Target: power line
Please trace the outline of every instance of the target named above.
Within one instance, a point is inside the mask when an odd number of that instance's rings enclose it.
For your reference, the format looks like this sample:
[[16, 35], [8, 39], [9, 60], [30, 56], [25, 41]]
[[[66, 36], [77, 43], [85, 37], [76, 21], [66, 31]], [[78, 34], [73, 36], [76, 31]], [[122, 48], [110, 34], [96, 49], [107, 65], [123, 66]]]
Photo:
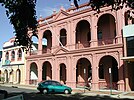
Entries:
[[69, 49], [65, 48], [59, 39], [50, 25], [46, 19], [44, 20], [49, 27], [50, 29], [51, 27], [52, 34], [54, 34], [57, 40], [61, 46], [62, 47], [68, 50]]

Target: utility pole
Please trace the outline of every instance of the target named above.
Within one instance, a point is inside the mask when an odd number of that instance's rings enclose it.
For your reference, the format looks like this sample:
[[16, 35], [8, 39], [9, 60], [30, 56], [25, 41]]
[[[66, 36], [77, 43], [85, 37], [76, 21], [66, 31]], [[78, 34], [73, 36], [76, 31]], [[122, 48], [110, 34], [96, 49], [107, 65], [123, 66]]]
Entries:
[[111, 68], [109, 68], [110, 80], [110, 95], [112, 95], [112, 75]]
[[85, 81], [84, 88], [84, 92], [85, 94], [86, 82], [86, 68], [84, 68], [84, 77]]

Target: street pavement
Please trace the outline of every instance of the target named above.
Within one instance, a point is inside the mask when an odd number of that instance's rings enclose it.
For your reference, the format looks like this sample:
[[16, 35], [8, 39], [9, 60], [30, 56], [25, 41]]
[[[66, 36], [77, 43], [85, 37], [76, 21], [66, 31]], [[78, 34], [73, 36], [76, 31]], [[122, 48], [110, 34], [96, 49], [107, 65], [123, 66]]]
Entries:
[[[112, 90], [102, 90], [94, 91], [92, 90], [90, 91], [86, 89], [78, 88], [74, 88], [72, 92], [73, 95], [77, 94], [85, 96], [99, 96], [103, 97], [104, 96], [108, 96], [112, 98], [121, 99], [121, 98], [124, 99], [133, 99], [134, 100], [134, 91], [126, 92], [125, 92], [114, 90], [110, 91]], [[21, 88], [28, 89], [37, 90], [36, 86], [37, 87], [38, 86], [32, 85], [23, 85], [15, 84], [17, 85], [13, 84], [0, 84], [0, 86], [3, 86], [17, 88]]]

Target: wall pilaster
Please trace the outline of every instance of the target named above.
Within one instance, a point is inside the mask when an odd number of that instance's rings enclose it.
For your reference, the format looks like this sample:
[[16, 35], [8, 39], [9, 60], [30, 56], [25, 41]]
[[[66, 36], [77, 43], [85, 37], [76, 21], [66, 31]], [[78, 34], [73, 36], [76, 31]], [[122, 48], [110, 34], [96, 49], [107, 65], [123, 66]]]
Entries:
[[37, 66], [38, 64], [38, 83], [42, 81], [42, 69], [43, 71], [42, 66], [42, 62], [40, 61], [39, 60]]
[[[118, 86], [118, 90], [123, 91], [125, 91], [124, 78], [124, 74], [123, 76], [124, 72], [123, 69], [124, 71], [124, 65], [123, 60], [119, 59], [119, 79]], [[119, 58], [123, 57], [123, 55], [121, 51], [119, 51], [119, 55], [118, 53]]]
[[59, 42], [58, 31], [58, 26], [55, 25], [51, 28], [53, 29], [52, 34], [52, 50], [51, 48], [52, 53], [55, 51], [57, 46], [59, 46]]
[[92, 62], [93, 60], [92, 65], [92, 90], [99, 90], [99, 80], [98, 69], [98, 65], [97, 60], [98, 62], [96, 55], [97, 54], [93, 54], [93, 57]]
[[116, 35], [116, 40], [118, 43], [122, 43], [122, 35], [123, 21], [121, 21], [125, 19], [122, 19], [122, 10], [118, 10], [116, 16], [116, 22], [115, 20], [116, 26], [116, 31], [117, 37]]
[[74, 78], [75, 76], [72, 77], [72, 74], [75, 73], [76, 69], [75, 67], [74, 69], [75, 65], [72, 65], [72, 58], [73, 57], [69, 56], [67, 58], [67, 76], [66, 85], [72, 87], [72, 88], [76, 88], [76, 84], [75, 86], [76, 82], [76, 79]]
[[96, 43], [98, 43], [97, 36], [97, 18], [94, 16], [92, 16], [91, 19], [91, 47], [95, 47], [99, 44]]
[[38, 30], [39, 35], [38, 36], [38, 55], [41, 55], [42, 53], [42, 39], [43, 35], [42, 37], [43, 32], [40, 30]]
[[28, 60], [26, 63], [26, 78], [25, 82], [28, 86], [29, 85], [30, 77], [30, 62]]
[[76, 39], [76, 30], [74, 25], [74, 21], [71, 21], [70, 26], [71, 26], [70, 29], [71, 27], [70, 31], [71, 35], [70, 34], [71, 38], [71, 45], [72, 43], [71, 49], [75, 49]]

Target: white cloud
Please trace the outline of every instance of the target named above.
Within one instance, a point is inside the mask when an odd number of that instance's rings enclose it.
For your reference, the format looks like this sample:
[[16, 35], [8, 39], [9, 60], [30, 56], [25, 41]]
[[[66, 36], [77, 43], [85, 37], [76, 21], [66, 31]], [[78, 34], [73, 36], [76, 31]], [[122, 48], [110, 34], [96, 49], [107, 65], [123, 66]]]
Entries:
[[38, 11], [37, 9], [37, 16], [40, 17], [40, 16], [45, 17], [49, 16], [54, 13], [53, 12], [55, 9], [56, 12], [60, 10], [57, 8], [50, 7], [46, 7], [42, 9], [40, 7]]

